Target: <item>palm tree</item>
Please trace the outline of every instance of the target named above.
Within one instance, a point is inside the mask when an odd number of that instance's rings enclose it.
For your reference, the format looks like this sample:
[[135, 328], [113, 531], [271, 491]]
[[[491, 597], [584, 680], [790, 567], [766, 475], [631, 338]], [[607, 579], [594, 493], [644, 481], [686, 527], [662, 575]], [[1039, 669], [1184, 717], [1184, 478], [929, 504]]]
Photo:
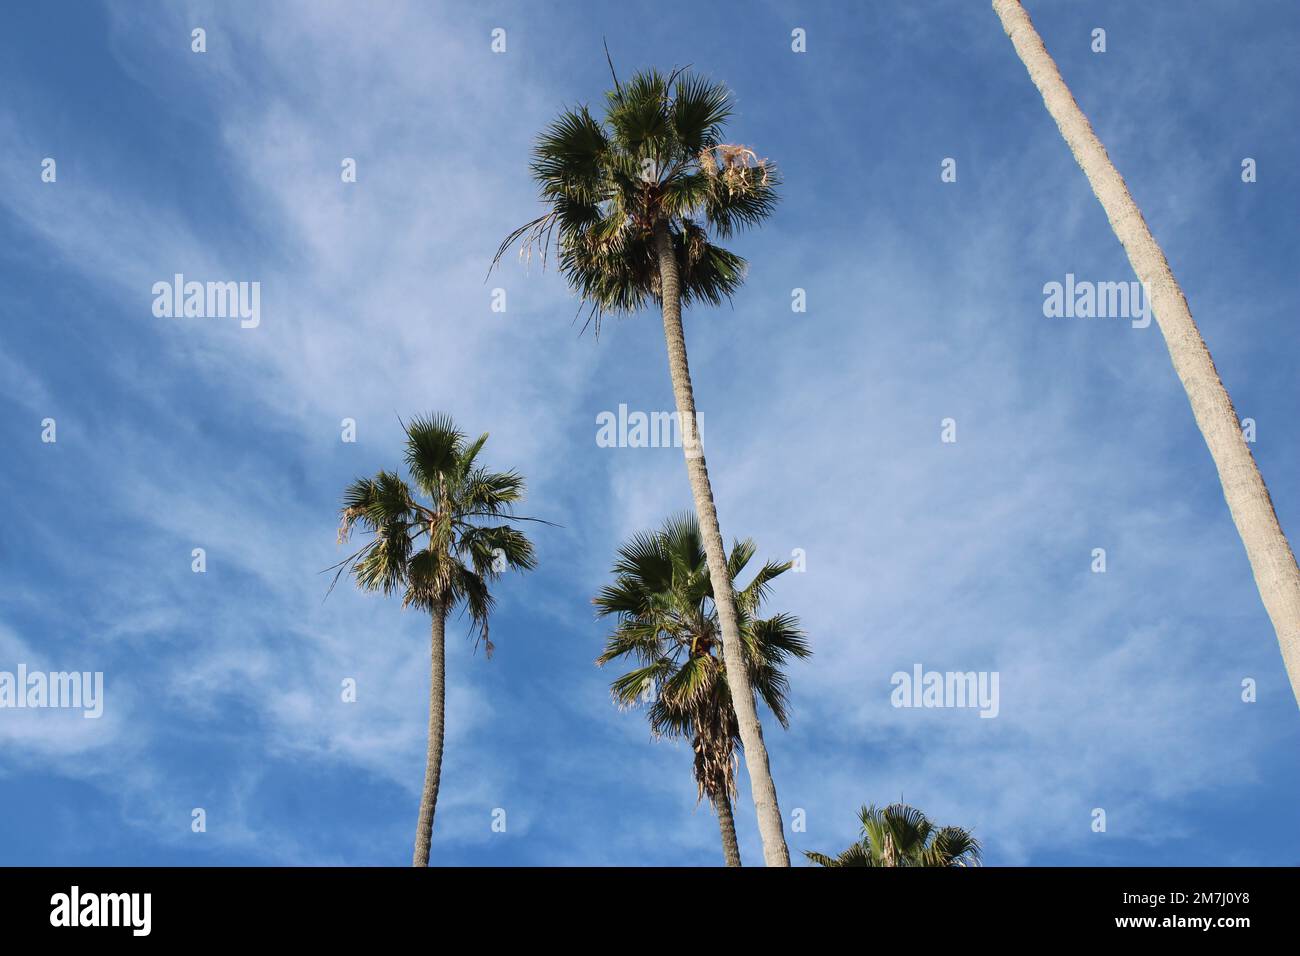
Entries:
[[955, 826], [937, 828], [921, 810], [898, 802], [879, 811], [874, 805], [860, 808], [861, 839], [835, 857], [807, 850], [804, 855], [812, 862], [824, 867], [951, 867], [979, 865], [981, 857], [981, 846], [969, 831]]
[[338, 540], [343, 543], [358, 524], [373, 537], [361, 548], [338, 565], [334, 581], [348, 571], [361, 589], [389, 594], [402, 590], [403, 605], [427, 611], [432, 617], [430, 702], [426, 768], [416, 833], [413, 866], [427, 866], [440, 777], [444, 729], [445, 685], [445, 626], [448, 615], [459, 608], [468, 614], [476, 637], [490, 658], [489, 618], [495, 602], [488, 586], [507, 569], [528, 570], [536, 566], [532, 542], [507, 521], [518, 519], [512, 508], [524, 497], [525, 479], [515, 471], [493, 472], [476, 463], [489, 435], [485, 434], [470, 442], [447, 415], [433, 415], [405, 424], [407, 468], [422, 501], [404, 479], [387, 470], [352, 482], [344, 492]]
[[604, 120], [598, 122], [586, 105], [564, 111], [538, 138], [531, 168], [548, 211], [510, 234], [497, 251], [493, 266], [515, 242], [523, 243], [521, 253], [539, 249], [544, 263], [553, 239], [560, 270], [599, 328], [603, 315], [634, 313], [652, 303], [659, 304], [688, 475], [716, 597], [725, 658], [741, 662], [724, 670], [734, 703], [767, 865], [789, 866], [780, 809], [741, 647], [739, 620], [707, 467], [701, 443], [682, 321], [682, 306], [728, 301], [744, 279], [745, 260], [713, 242], [763, 221], [776, 206], [776, 168], [747, 147], [723, 142], [723, 126], [734, 110], [731, 93], [725, 86], [682, 70], [668, 75], [649, 69], [621, 84], [613, 74], [614, 89], [607, 92]]
[[1245, 440], [1237, 414], [1165, 257], [1115, 166], [1065, 83], [1019, 0], [993, 0], [993, 7], [1059, 129], [1089, 181], [1150, 300], [1175, 369], [1185, 389], [1196, 421], [1216, 466], [1226, 501], [1246, 551], [1260, 595], [1275, 629], [1294, 695], [1300, 705], [1300, 569], [1276, 516], [1267, 488]]
[[[690, 739], [694, 753], [694, 773], [700, 798], [708, 796], [718, 817], [726, 865], [741, 866], [730, 802], [735, 793], [734, 766], [741, 739], [719, 645], [718, 617], [697, 519], [688, 513], [668, 519], [659, 532], [638, 534], [619, 548], [613, 571], [617, 578], [593, 599], [599, 617], [615, 617], [618, 623], [597, 663], [601, 666], [620, 658], [633, 658], [640, 664], [612, 682], [611, 693], [621, 707], [632, 707], [647, 698], [646, 690], [658, 687], [647, 713], [654, 735]], [[796, 617], [784, 613], [761, 619], [756, 615], [774, 580], [791, 566], [768, 561], [736, 596], [745, 659], [756, 691], [783, 727], [788, 726], [788, 681], [781, 668], [790, 657], [805, 658], [812, 654]], [[733, 542], [728, 568], [730, 580], [736, 580], [756, 551], [752, 540]]]

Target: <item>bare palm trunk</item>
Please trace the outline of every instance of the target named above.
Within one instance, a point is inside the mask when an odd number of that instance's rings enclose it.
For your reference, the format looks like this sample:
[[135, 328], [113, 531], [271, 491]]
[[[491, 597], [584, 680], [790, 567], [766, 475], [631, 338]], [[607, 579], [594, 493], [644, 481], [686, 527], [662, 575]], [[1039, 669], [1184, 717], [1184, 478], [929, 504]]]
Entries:
[[720, 792], [714, 798], [714, 808], [718, 819], [726, 866], [731, 867], [741, 867], [741, 861], [730, 800], [725, 792]]
[[1065, 83], [1019, 0], [993, 0], [993, 6], [1053, 119], [1087, 177], [1135, 271], [1144, 286], [1177, 373], [1187, 393], [1196, 420], [1216, 466], [1226, 502], [1246, 550], [1260, 595], [1275, 629], [1293, 691], [1300, 704], [1300, 570], [1277, 519], [1268, 491], [1245, 440], [1234, 408], [1165, 257], [1113, 163]]
[[425, 779], [420, 805], [412, 866], [427, 868], [428, 864], [434, 817], [439, 787], [444, 733], [445, 684], [445, 611], [440, 607], [434, 607], [432, 614], [431, 655], [431, 676], [428, 736]]
[[678, 268], [666, 222], [660, 220], [655, 231], [661, 286], [662, 309], [668, 361], [683, 440], [687, 469], [722, 632], [726, 676], [737, 719], [767, 866], [789, 866], [789, 854], [784, 838], [782, 820], [741, 643], [735, 600], [699, 432], [682, 323]]

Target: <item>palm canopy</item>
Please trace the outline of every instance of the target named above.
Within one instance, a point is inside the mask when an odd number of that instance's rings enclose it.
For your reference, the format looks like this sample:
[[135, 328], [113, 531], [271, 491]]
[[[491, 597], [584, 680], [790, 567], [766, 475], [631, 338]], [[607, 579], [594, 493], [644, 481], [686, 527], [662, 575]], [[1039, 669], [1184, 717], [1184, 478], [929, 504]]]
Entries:
[[525, 479], [515, 471], [493, 472], [477, 462], [489, 435], [470, 440], [446, 414], [415, 418], [404, 426], [406, 438], [405, 460], [412, 484], [390, 470], [353, 481], [344, 492], [338, 541], [345, 542], [357, 525], [372, 536], [367, 543], [338, 565], [335, 583], [343, 573], [352, 573], [361, 589], [403, 593], [403, 605], [445, 614], [461, 606], [468, 614], [477, 637], [490, 655], [489, 618], [495, 602], [488, 585], [507, 569], [530, 570], [536, 566], [534, 550], [528, 537], [508, 522], [521, 519], [512, 509], [525, 495]]
[[954, 826], [936, 827], [921, 810], [899, 802], [878, 810], [874, 805], [862, 807], [859, 812], [862, 836], [860, 840], [835, 857], [807, 850], [804, 855], [811, 861], [825, 867], [950, 867], [980, 865], [981, 847], [970, 831]]
[[726, 86], [682, 69], [667, 76], [654, 69], [639, 73], [607, 92], [603, 119], [597, 119], [586, 105], [564, 111], [537, 139], [530, 168], [549, 211], [511, 233], [497, 250], [493, 266], [516, 241], [525, 253], [537, 247], [544, 262], [553, 240], [560, 270], [595, 319], [597, 334], [603, 314], [635, 312], [659, 298], [659, 272], [655, 238], [656, 227], [666, 228], [677, 257], [683, 306], [699, 301], [717, 305], [730, 298], [744, 279], [745, 260], [713, 242], [766, 219], [776, 204], [777, 169], [749, 148], [723, 142], [724, 125], [734, 112], [734, 99]]
[[[669, 518], [659, 531], [639, 533], [618, 548], [614, 583], [603, 588], [593, 600], [599, 617], [615, 617], [617, 624], [596, 664], [601, 666], [620, 658], [634, 659], [639, 665], [611, 682], [611, 694], [621, 707], [635, 707], [648, 687], [659, 688], [647, 711], [655, 735], [692, 739], [696, 755], [696, 777], [701, 796], [734, 793], [733, 755], [741, 742], [721, 654], [722, 643], [706, 559], [695, 514], [685, 513]], [[791, 566], [767, 561], [745, 588], [736, 592], [740, 628], [752, 686], [784, 727], [788, 725], [788, 680], [782, 668], [790, 658], [806, 658], [812, 653], [797, 618], [787, 613], [759, 619], [759, 608], [770, 592], [771, 582]], [[745, 569], [757, 549], [749, 539], [734, 542], [728, 561], [730, 575], [734, 581]]]

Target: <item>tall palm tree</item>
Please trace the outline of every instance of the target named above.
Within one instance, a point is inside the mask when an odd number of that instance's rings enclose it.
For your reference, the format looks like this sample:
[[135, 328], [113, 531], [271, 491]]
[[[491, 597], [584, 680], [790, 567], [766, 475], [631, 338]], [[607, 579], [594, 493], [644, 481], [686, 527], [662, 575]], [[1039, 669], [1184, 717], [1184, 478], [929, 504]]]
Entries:
[[[735, 793], [734, 769], [737, 750], [742, 744], [723, 659], [719, 655], [719, 625], [708, 566], [696, 517], [688, 513], [667, 519], [659, 532], [638, 534], [618, 548], [614, 583], [603, 588], [593, 601], [600, 617], [615, 617], [618, 623], [597, 663], [602, 666], [621, 657], [635, 659], [639, 665], [611, 682], [611, 693], [620, 706], [633, 707], [646, 698], [646, 690], [657, 689], [647, 713], [654, 735], [689, 739], [694, 752], [694, 773], [700, 798], [709, 797], [718, 818], [726, 865], [741, 866], [730, 802]], [[788, 726], [788, 681], [781, 667], [792, 657], [805, 658], [812, 654], [796, 617], [784, 613], [760, 619], [757, 615], [774, 579], [791, 566], [768, 561], [735, 596], [745, 657], [755, 690], [782, 726]], [[756, 551], [753, 540], [734, 541], [727, 564], [731, 581], [738, 578]]]
[[1144, 284], [1175, 369], [1185, 389], [1197, 423], [1216, 466], [1226, 502], [1243, 543], [1265, 608], [1275, 629], [1294, 695], [1300, 705], [1300, 569], [1279, 523], [1266, 486], [1242, 433], [1240, 421], [1173, 273], [1121, 176], [1063, 79], [1019, 0], [993, 0], [993, 7], [1073, 155], [1087, 177], [1139, 279]]
[[959, 827], [936, 827], [921, 810], [899, 802], [879, 810], [873, 805], [860, 808], [861, 839], [835, 857], [807, 850], [804, 855], [812, 862], [824, 867], [953, 867], [979, 865], [981, 857], [981, 846], [969, 831]]
[[531, 168], [548, 211], [511, 233], [499, 247], [493, 265], [518, 241], [526, 252], [538, 248], [544, 263], [553, 239], [561, 272], [595, 319], [597, 335], [603, 315], [633, 313], [654, 302], [661, 308], [670, 371], [690, 484], [716, 596], [725, 657], [741, 663], [725, 668], [743, 744], [767, 865], [789, 866], [780, 809], [741, 647], [738, 615], [707, 467], [701, 442], [682, 322], [682, 306], [728, 301], [744, 279], [745, 260], [713, 242], [763, 221], [776, 206], [776, 168], [747, 147], [723, 141], [723, 126], [733, 112], [733, 97], [724, 85], [681, 70], [669, 75], [648, 69], [607, 91], [604, 119], [599, 122], [585, 105], [564, 112], [538, 138]]
[[528, 570], [536, 566], [532, 542], [511, 524], [514, 506], [524, 497], [525, 481], [516, 471], [491, 472], [476, 461], [488, 438], [486, 432], [471, 442], [446, 415], [433, 415], [407, 423], [405, 461], [415, 488], [389, 470], [352, 482], [344, 492], [338, 541], [345, 542], [357, 524], [372, 537], [363, 547], [339, 564], [335, 579], [349, 572], [362, 590], [403, 593], [403, 605], [427, 611], [432, 617], [430, 702], [426, 769], [416, 831], [413, 866], [427, 866], [439, 784], [443, 746], [445, 697], [445, 628], [448, 615], [459, 608], [468, 614], [476, 637], [490, 658], [489, 618], [495, 602], [488, 586], [507, 569]]

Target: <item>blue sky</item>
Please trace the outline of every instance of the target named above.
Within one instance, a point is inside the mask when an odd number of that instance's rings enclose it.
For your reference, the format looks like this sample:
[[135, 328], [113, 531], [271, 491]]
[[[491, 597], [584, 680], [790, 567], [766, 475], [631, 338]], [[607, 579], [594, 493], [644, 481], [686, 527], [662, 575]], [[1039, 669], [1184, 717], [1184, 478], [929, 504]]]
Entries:
[[[689, 64], [731, 85], [739, 103], [731, 134], [782, 167], [783, 203], [764, 230], [735, 240], [752, 273], [731, 308], [690, 310], [687, 336], [724, 534], [754, 537], [766, 559], [805, 550], [808, 571], [781, 578], [770, 605], [802, 617], [816, 656], [793, 667], [793, 723], [766, 731], [783, 810], [805, 815], [791, 849], [840, 849], [856, 836], [855, 808], [904, 798], [943, 822], [973, 827], [994, 864], [1294, 864], [1300, 861], [1300, 726], [1276, 644], [1202, 442], [1155, 325], [1043, 316], [1045, 282], [1132, 279], [1121, 249], [986, 2], [714, 4], [660, 2], [607, 4], [53, 3], [7, 8], [0, 34], [0, 492], [10, 504], [1, 543], [0, 666], [105, 672], [105, 716], [0, 709], [0, 864], [406, 864], [424, 763], [428, 620], [346, 587], [324, 600], [340, 491], [351, 478], [400, 463], [400, 416], [438, 409], [491, 436], [486, 459], [529, 476], [529, 510], [563, 526], [538, 529], [539, 571], [499, 584], [493, 661], [474, 653], [462, 621], [449, 628], [448, 746], [431, 859], [444, 864], [719, 864], [716, 823], [696, 801], [687, 747], [651, 741], [642, 717], [616, 711], [594, 661], [605, 636], [589, 606], [620, 540], [691, 504], [679, 449], [598, 447], [600, 411], [673, 407], [658, 316], [645, 313], [581, 337], [562, 278], [510, 260], [484, 284], [496, 243], [538, 208], [525, 163], [532, 138], [562, 106], [598, 101], [608, 82], [602, 36], [620, 71]], [[1295, 267], [1300, 19], [1292, 3], [1031, 3], [1031, 15], [1166, 251], [1240, 413], [1257, 421], [1255, 452], [1285, 529], [1300, 535]], [[913, 667], [1000, 673], [1000, 714], [892, 708], [890, 674]], [[261, 283], [261, 324], [153, 316], [151, 286], [174, 275]], [[736, 814], [745, 861], [762, 859], [748, 795]], [[341, 158], [357, 159], [357, 183], [340, 182]], [[192, 28], [207, 30], [207, 53], [190, 52]], [[1090, 52], [1092, 28], [1107, 29], [1107, 52]], [[957, 159], [957, 182], [939, 181], [943, 158]], [[1258, 182], [1241, 182], [1242, 158], [1257, 160]], [[357, 420], [358, 441], [340, 441], [341, 419]], [[57, 182], [41, 182], [42, 158], [57, 159]], [[807, 30], [807, 53], [790, 51], [793, 28]], [[1095, 547], [1107, 549], [1107, 573], [1090, 572]], [[41, 442], [42, 419], [57, 420], [57, 443]], [[1258, 702], [1239, 699], [1245, 677], [1258, 681]], [[507, 290], [507, 312], [490, 310], [493, 287]], [[358, 681], [357, 703], [339, 700], [346, 677]], [[194, 547], [206, 549], [207, 573], [190, 571]], [[207, 832], [190, 832], [194, 807], [207, 811]], [[506, 29], [506, 53], [490, 51], [493, 28]], [[951, 417], [959, 440], [940, 442], [940, 421]], [[806, 289], [807, 312], [791, 312], [793, 288]]]

